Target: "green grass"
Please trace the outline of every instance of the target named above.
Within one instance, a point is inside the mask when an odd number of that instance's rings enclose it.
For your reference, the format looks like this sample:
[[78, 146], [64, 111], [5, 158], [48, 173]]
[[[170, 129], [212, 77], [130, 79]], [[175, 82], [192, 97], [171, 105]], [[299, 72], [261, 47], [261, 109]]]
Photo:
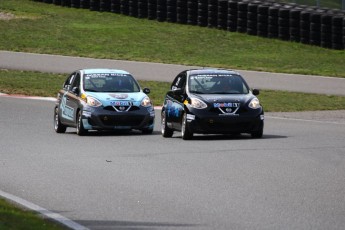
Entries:
[[[266, 112], [274, 112], [283, 111], [281, 112], [300, 111], [331, 110], [345, 109], [345, 97], [341, 96], [332, 96], [316, 94], [300, 93], [282, 91], [262, 90], [259, 96], [261, 103], [264, 107]], [[55, 97], [58, 91], [61, 87], [67, 76], [67, 75], [56, 74], [24, 71], [0, 70], [0, 92], [4, 93], [41, 96], [50, 97]], [[165, 93], [170, 89], [170, 83], [166, 82], [144, 81], [139, 81], [142, 88], [146, 87], [150, 88], [151, 92], [149, 95], [156, 106], [161, 106], [163, 103]]]
[[0, 10], [14, 14], [19, 18], [6, 21], [0, 21], [0, 49], [4, 50], [89, 57], [168, 63], [264, 71], [345, 77], [345, 51], [326, 49], [319, 47], [284, 41], [276, 39], [271, 39], [203, 27], [177, 24], [130, 17], [118, 14], [63, 7], [29, 0], [0, 0]]
[[0, 198], [0, 230], [53, 230], [57, 230], [66, 229], [56, 223], [46, 220], [40, 217], [36, 213], [29, 211], [23, 212], [23, 210], [12, 204]]

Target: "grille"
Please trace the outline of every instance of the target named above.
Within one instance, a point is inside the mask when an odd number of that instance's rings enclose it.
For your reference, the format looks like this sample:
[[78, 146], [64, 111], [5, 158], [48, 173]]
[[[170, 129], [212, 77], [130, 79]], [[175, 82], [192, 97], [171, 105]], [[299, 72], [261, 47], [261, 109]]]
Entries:
[[[237, 114], [242, 114], [247, 112], [247, 109], [242, 106], [234, 113]], [[222, 114], [222, 110], [221, 112], [220, 108], [211, 108], [209, 111], [215, 114]], [[233, 113], [233, 110], [234, 111], [238, 108], [231, 108], [232, 110], [232, 112], [229, 113]], [[222, 108], [224, 112], [225, 110], [226, 112], [225, 108]]]
[[204, 120], [202, 124], [208, 128], [206, 129], [217, 130], [219, 131], [224, 130], [234, 131], [239, 130], [250, 130], [253, 128], [253, 124], [250, 122], [243, 122], [233, 123], [217, 121], [210, 122], [209, 120]]
[[[116, 111], [113, 106], [108, 106], [104, 107], [104, 110], [111, 111]], [[127, 111], [136, 111], [140, 109], [139, 107], [135, 106], [131, 106], [131, 108]], [[128, 107], [128, 106], [123, 106], [125, 107], [125, 111]], [[118, 110], [119, 110], [119, 109], [117, 106]]]
[[103, 115], [99, 117], [101, 118], [100, 119], [104, 125], [109, 126], [129, 126], [133, 127], [135, 126], [139, 126], [145, 118], [145, 116], [138, 115], [134, 115], [128, 116], [129, 115], [117, 116], [109, 116]]

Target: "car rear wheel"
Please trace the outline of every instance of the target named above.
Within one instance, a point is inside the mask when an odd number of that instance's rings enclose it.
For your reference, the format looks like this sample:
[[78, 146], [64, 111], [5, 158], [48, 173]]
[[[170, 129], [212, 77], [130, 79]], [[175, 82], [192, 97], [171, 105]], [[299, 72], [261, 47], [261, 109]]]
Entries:
[[171, 129], [167, 126], [166, 115], [164, 111], [163, 111], [161, 115], [161, 132], [163, 137], [172, 137], [173, 135], [173, 130]]
[[76, 129], [77, 129], [76, 131], [79, 136], [82, 136], [86, 134], [87, 132], [88, 131], [84, 128], [82, 120], [82, 113], [80, 110], [78, 113], [77, 121], [77, 125]]
[[193, 135], [193, 132], [191, 132], [188, 126], [187, 118], [187, 114], [185, 113], [183, 117], [182, 124], [181, 133], [183, 141], [184, 140], [188, 140], [192, 139]]
[[58, 112], [59, 111], [57, 107], [56, 107], [54, 111], [54, 128], [55, 132], [60, 133], [65, 133], [67, 127], [61, 123]]

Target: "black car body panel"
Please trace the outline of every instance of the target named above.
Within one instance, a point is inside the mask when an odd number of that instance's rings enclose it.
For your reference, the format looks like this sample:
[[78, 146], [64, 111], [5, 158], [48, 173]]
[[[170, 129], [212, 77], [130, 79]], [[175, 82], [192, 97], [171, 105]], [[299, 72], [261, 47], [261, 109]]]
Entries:
[[[166, 95], [162, 110], [166, 124], [162, 124], [162, 127], [177, 131], [183, 130], [183, 120], [185, 116], [188, 131], [191, 133], [212, 134], [233, 134], [246, 133], [255, 134], [261, 137], [264, 124], [264, 112], [261, 105], [255, 105], [258, 107], [251, 108], [249, 104], [258, 101], [257, 97], [250, 91], [248, 86], [244, 79], [236, 72], [225, 70], [204, 69], [200, 70], [188, 70], [181, 73], [177, 76], [171, 86], [171, 90]], [[218, 82], [220, 78], [231, 78], [241, 83], [238, 90], [220, 91], [212, 91], [214, 87]], [[194, 76], [198, 76], [200, 87], [198, 90], [192, 90], [191, 79]], [[193, 100], [197, 102], [196, 106], [202, 106], [199, 108], [193, 105]], [[207, 83], [205, 79], [210, 80]]]

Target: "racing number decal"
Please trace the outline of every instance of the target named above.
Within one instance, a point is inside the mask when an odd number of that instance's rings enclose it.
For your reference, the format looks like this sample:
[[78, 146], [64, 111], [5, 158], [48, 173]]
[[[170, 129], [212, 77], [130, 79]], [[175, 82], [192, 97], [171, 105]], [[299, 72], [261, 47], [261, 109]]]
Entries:
[[67, 93], [69, 92], [65, 92], [63, 96], [62, 95], [62, 100], [60, 104], [60, 108], [62, 112], [62, 117], [66, 119], [71, 120], [73, 121], [74, 119], [74, 109], [71, 107], [67, 105]]

